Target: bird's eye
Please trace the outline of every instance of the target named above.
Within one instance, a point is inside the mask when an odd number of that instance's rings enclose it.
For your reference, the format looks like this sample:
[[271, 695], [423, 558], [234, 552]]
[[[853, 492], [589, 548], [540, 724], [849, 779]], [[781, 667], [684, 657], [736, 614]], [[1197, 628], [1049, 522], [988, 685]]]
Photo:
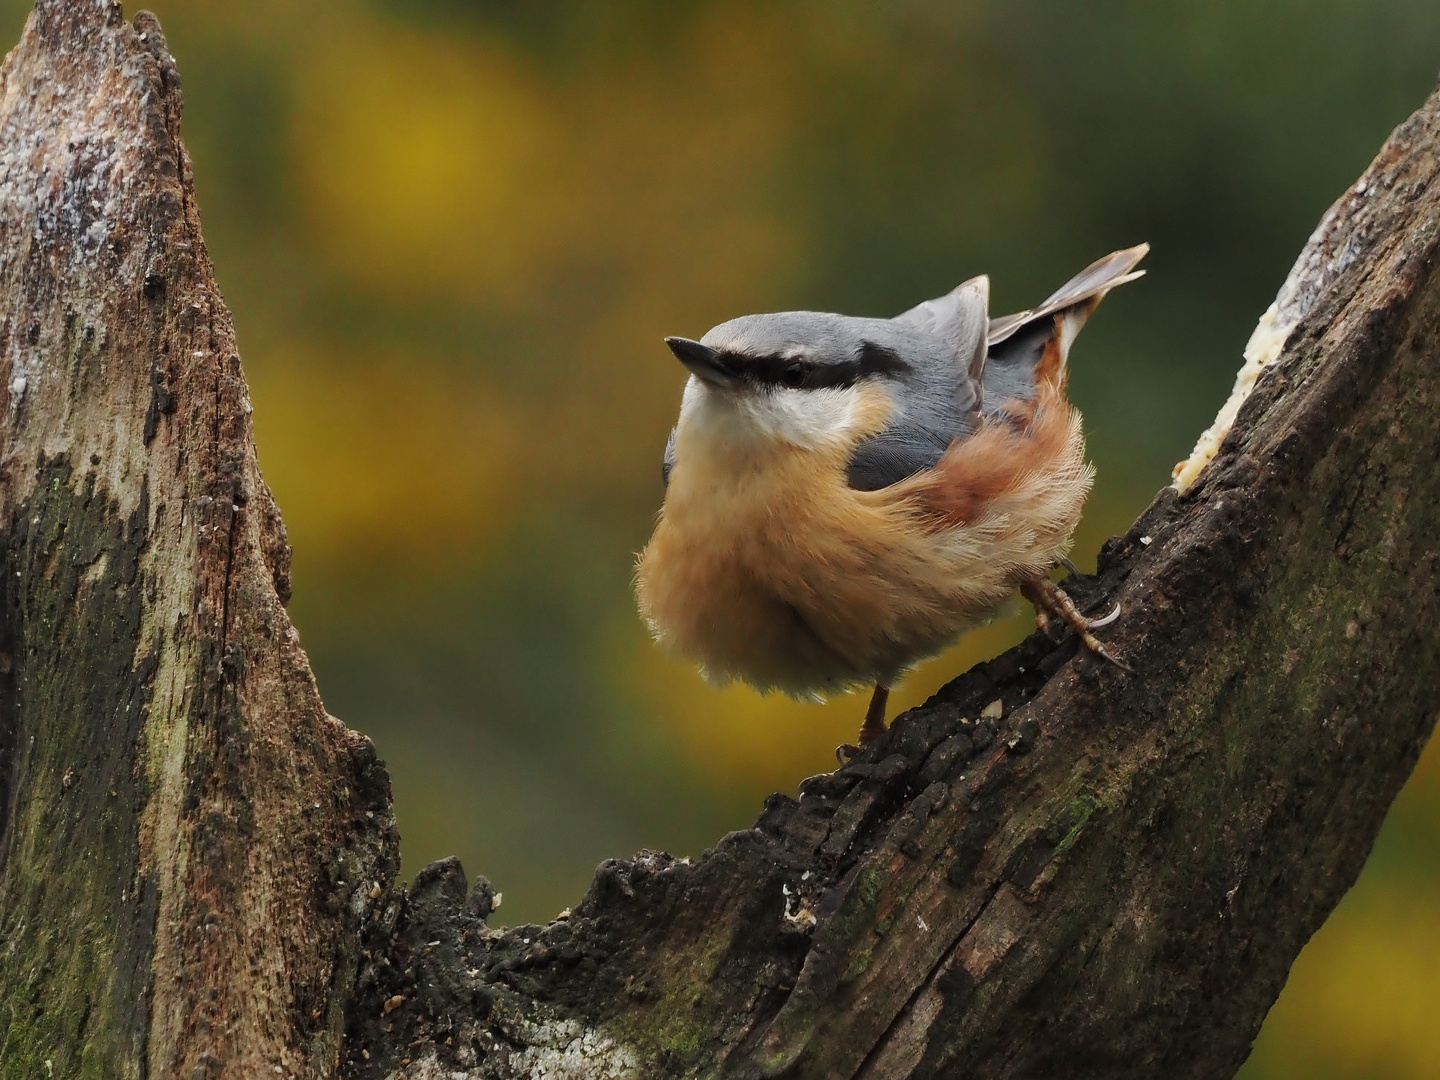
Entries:
[[805, 382], [806, 371], [804, 363], [796, 361], [786, 365], [782, 371], [780, 380], [783, 385], [789, 388], [800, 388]]

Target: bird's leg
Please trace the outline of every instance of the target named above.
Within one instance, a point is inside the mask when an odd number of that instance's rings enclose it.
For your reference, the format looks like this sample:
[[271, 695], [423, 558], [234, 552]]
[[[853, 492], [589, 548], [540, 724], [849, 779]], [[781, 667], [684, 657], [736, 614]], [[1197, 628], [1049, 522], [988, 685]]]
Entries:
[[877, 682], [867, 710], [865, 718], [858, 735], [858, 745], [846, 743], [836, 748], [836, 756], [842, 766], [864, 748], [876, 741], [887, 730], [886, 716], [889, 688]]
[[889, 687], [877, 683], [867, 710], [866, 715], [858, 736], [860, 745], [867, 746], [877, 740], [887, 730], [886, 715]]
[[1128, 673], [1130, 669], [1105, 648], [1093, 635], [1092, 631], [1108, 625], [1119, 617], [1119, 604], [1104, 618], [1092, 620], [1085, 617], [1076, 607], [1068, 595], [1044, 576], [1022, 582], [1020, 588], [1021, 594], [1035, 606], [1038, 621], [1043, 616], [1052, 615], [1061, 619], [1076, 631], [1086, 648]]

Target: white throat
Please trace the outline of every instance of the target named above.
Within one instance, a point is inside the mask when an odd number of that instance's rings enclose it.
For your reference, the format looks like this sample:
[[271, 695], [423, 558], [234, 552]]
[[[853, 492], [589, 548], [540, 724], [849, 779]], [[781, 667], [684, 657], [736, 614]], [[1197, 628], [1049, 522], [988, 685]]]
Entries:
[[707, 444], [714, 452], [727, 449], [756, 451], [779, 445], [811, 450], [847, 443], [851, 437], [859, 395], [854, 386], [799, 390], [780, 387], [768, 390], [735, 392], [715, 388], [692, 375], [685, 386], [678, 426], [677, 444]]

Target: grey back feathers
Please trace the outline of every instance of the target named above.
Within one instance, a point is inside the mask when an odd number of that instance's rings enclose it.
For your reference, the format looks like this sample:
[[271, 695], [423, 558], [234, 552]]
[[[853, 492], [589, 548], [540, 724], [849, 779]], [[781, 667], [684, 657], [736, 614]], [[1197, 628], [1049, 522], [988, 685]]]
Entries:
[[938, 302], [949, 321], [925, 327], [899, 320], [863, 318], [812, 312], [798, 312], [748, 316], [716, 326], [701, 341], [725, 354], [749, 357], [753, 365], [766, 366], [765, 358], [802, 359], [810, 365], [804, 386], [845, 385], [865, 377], [883, 377], [893, 381], [892, 396], [899, 406], [895, 420], [884, 431], [863, 441], [854, 453], [848, 467], [848, 483], [858, 490], [876, 490], [932, 465], [954, 440], [970, 434], [976, 427], [981, 388], [967, 366], [957, 363], [957, 344], [972, 353], [984, 347], [986, 289], [970, 288]]
[[994, 415], [1002, 403], [1011, 400], [1031, 401], [1035, 397], [1038, 365], [1056, 330], [1054, 317], [1042, 317], [1011, 331], [1004, 340], [990, 347], [983, 383], [984, 411]]
[[[1012, 399], [1029, 400], [1035, 398], [1037, 364], [1059, 328], [1057, 316], [1082, 304], [1095, 302], [1110, 289], [1144, 275], [1132, 270], [1150, 249], [1144, 244], [1112, 253], [1087, 267], [1050, 296], [1040, 307], [993, 320], [988, 319], [988, 278], [973, 278], [942, 297], [922, 303], [895, 317], [894, 321], [912, 325], [953, 345], [953, 363], [962, 364], [981, 390], [977, 402], [958, 427], [957, 438], [971, 434], [978, 424], [978, 414], [998, 414], [1001, 403]], [[887, 442], [905, 440], [910, 418], [903, 413], [883, 432], [859, 444], [850, 465], [850, 486], [871, 491], [900, 481], [937, 463], [950, 444], [898, 460], [882, 451]], [[976, 331], [977, 322], [986, 332]]]
[[[849, 486], [866, 491], [887, 487], [936, 464], [951, 444], [977, 430], [982, 416], [1006, 400], [1034, 398], [1036, 365], [1058, 327], [1057, 315], [1102, 296], [1110, 289], [1142, 275], [1132, 270], [1148, 250], [1147, 244], [1107, 255], [1078, 274], [1035, 309], [992, 320], [988, 317], [989, 281], [984, 277], [972, 278], [945, 295], [923, 303], [889, 320], [804, 311], [744, 316], [716, 326], [701, 339], [730, 373], [758, 388], [769, 385], [800, 389], [850, 385], [866, 377], [893, 380], [892, 396], [899, 408], [887, 428], [857, 445], [847, 468]], [[666, 481], [674, 462], [675, 431], [671, 431], [662, 469]]]
[[952, 348], [954, 356], [967, 370], [972, 380], [978, 382], [982, 375], [987, 352], [989, 280], [986, 275], [967, 280], [944, 296], [924, 302], [895, 317], [892, 321], [912, 326], [944, 341]]

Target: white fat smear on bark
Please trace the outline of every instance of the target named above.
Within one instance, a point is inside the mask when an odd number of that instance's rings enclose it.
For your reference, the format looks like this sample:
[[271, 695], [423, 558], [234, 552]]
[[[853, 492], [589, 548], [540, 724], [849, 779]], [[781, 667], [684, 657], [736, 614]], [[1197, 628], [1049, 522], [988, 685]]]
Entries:
[[1273, 302], [1261, 318], [1244, 350], [1244, 363], [1238, 373], [1230, 395], [1221, 408], [1214, 422], [1199, 438], [1190, 456], [1176, 465], [1172, 473], [1173, 485], [1181, 494], [1188, 489], [1204, 468], [1213, 458], [1232, 427], [1240, 409], [1251, 393], [1261, 373], [1277, 359], [1298, 317], [1281, 319], [1277, 301]]
[[1236, 377], [1234, 388], [1210, 428], [1202, 434], [1189, 458], [1176, 465], [1172, 475], [1174, 488], [1183, 493], [1190, 487], [1217, 452], [1262, 373], [1279, 358], [1287, 338], [1320, 297], [1363, 253], [1368, 243], [1365, 225], [1366, 204], [1383, 180], [1386, 160], [1383, 152], [1368, 172], [1327, 211], [1285, 280], [1274, 302], [1261, 318], [1244, 351], [1245, 362]]

